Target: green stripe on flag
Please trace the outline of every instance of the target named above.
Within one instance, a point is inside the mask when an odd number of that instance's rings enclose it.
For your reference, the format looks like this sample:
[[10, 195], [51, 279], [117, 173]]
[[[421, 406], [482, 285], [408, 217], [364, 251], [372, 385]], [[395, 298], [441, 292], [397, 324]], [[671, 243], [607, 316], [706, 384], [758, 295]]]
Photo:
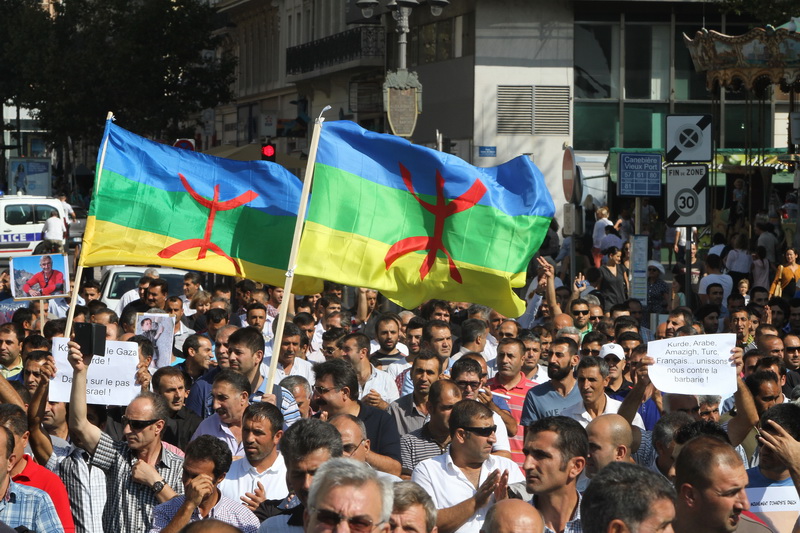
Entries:
[[[134, 181], [105, 169], [102, 175], [100, 187], [95, 196], [100, 200], [92, 203], [91, 213], [100, 221], [105, 221], [139, 230], [167, 236], [181, 240], [203, 238], [210, 210], [200, 205], [187, 192], [169, 192]], [[273, 216], [258, 210], [243, 207], [232, 210], [217, 211], [210, 240], [231, 256], [253, 263], [286, 270], [296, 220], [294, 216]]]

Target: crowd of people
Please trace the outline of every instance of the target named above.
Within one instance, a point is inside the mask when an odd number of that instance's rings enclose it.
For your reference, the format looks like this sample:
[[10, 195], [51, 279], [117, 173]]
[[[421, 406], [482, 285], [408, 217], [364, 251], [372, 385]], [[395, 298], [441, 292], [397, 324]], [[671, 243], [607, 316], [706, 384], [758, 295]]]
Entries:
[[[88, 404], [86, 391], [92, 361], [76, 342], [69, 342], [70, 402], [49, 402], [50, 383], [57, 372], [52, 339], [64, 335], [69, 301], [52, 299], [45, 311], [36, 300], [0, 327], [0, 447], [0, 521], [19, 531], [137, 532], [232, 531], [277, 533], [328, 532], [346, 526], [352, 532], [466, 533], [656, 531], [684, 533], [728, 531], [784, 533], [768, 516], [749, 512], [748, 488], [798, 487], [800, 477], [800, 339], [800, 300], [792, 297], [793, 251], [787, 251], [784, 268], [768, 263], [783, 295], [763, 285], [739, 286], [754, 279], [735, 254], [747, 249], [738, 242], [697, 262], [697, 286], [676, 296], [663, 279], [667, 269], [658, 261], [649, 262], [647, 301], [630, 299], [626, 244], [600, 249], [588, 268], [564, 280], [565, 265], [538, 256], [525, 295], [527, 308], [523, 316], [511, 318], [480, 304], [431, 300], [413, 310], [394, 309], [375, 290], [326, 283], [322, 294], [287, 298], [287, 320], [276, 347], [277, 317], [284, 298], [283, 289], [246, 280], [204, 288], [201, 274], [186, 273], [183, 294], [169, 294], [168, 284], [151, 268], [113, 310], [99, 300], [99, 285], [90, 279], [80, 286], [74, 320], [105, 325], [107, 339], [135, 343], [140, 357], [135, 379], [142, 392], [125, 406]], [[649, 378], [649, 340], [719, 332], [735, 333], [736, 392], [729, 398], [659, 392]], [[152, 334], [136, 334], [140, 312], [175, 317], [172, 351], [155, 359]], [[272, 358], [277, 358], [275, 376], [269, 375]]]

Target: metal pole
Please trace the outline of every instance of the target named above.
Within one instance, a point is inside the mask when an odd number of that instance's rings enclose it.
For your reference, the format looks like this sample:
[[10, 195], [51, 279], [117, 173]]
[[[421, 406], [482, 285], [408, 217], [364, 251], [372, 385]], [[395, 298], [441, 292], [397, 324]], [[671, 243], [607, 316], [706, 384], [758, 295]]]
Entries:
[[407, 35], [409, 31], [409, 19], [412, 7], [399, 7], [396, 12], [397, 16], [396, 18], [398, 26], [396, 31], [399, 33], [398, 42], [398, 71], [405, 70], [407, 69], [406, 55], [407, 53]]

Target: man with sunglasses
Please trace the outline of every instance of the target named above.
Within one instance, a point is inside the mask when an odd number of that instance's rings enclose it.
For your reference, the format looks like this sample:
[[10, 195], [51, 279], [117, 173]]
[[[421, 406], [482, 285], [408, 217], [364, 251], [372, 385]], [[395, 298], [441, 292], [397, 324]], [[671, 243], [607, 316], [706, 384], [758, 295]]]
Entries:
[[142, 393], [129, 404], [122, 419], [125, 442], [115, 442], [99, 428], [88, 421], [86, 395], [88, 367], [92, 358], [82, 356], [78, 343], [70, 342], [68, 360], [73, 369], [73, 385], [70, 398], [69, 425], [74, 443], [91, 455], [93, 465], [106, 472], [108, 497], [103, 514], [103, 530], [120, 533], [148, 531], [152, 523], [152, 510], [157, 503], [167, 501], [185, 490], [182, 481], [183, 459], [163, 446], [161, 436], [170, 410], [161, 396], [150, 393]]
[[304, 518], [307, 533], [325, 533], [344, 530], [339, 526], [343, 522], [347, 522], [346, 530], [352, 533], [389, 533], [389, 519], [392, 509], [393, 491], [391, 481], [379, 478], [375, 472], [362, 463], [351, 459], [341, 458], [332, 460], [321, 467], [312, 484], [309, 494], [308, 507], [305, 511]]
[[592, 331], [583, 336], [581, 344], [580, 354], [581, 358], [590, 356], [597, 357], [599, 356], [601, 348], [609, 341], [608, 337], [599, 331]]
[[[342, 438], [343, 450], [343, 456], [366, 464], [366, 459], [370, 450], [370, 441], [367, 437], [366, 427], [363, 422], [353, 415], [343, 414], [332, 417], [329, 422], [339, 431]], [[378, 477], [395, 482], [401, 481], [400, 477], [376, 470]]]
[[411, 479], [430, 494], [438, 511], [437, 526], [440, 530], [458, 533], [479, 533], [488, 509], [496, 502], [506, 498], [508, 484], [522, 482], [524, 478], [518, 465], [509, 459], [491, 454], [498, 426], [493, 422], [492, 412], [478, 401], [462, 400], [454, 406], [450, 419], [451, 446], [448, 453], [423, 461], [414, 469]]
[[582, 337], [592, 331], [592, 325], [589, 319], [590, 314], [589, 303], [583, 299], [579, 298], [572, 301], [570, 305], [570, 313], [573, 319], [574, 326], [580, 330]]

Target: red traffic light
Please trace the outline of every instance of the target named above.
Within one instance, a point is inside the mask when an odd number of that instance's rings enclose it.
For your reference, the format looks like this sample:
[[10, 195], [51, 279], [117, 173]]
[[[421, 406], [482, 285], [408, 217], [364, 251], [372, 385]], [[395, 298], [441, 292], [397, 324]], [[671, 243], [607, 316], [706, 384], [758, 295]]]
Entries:
[[263, 146], [261, 152], [263, 156], [268, 157], [273, 157], [275, 154], [275, 146], [271, 144], [267, 144]]

